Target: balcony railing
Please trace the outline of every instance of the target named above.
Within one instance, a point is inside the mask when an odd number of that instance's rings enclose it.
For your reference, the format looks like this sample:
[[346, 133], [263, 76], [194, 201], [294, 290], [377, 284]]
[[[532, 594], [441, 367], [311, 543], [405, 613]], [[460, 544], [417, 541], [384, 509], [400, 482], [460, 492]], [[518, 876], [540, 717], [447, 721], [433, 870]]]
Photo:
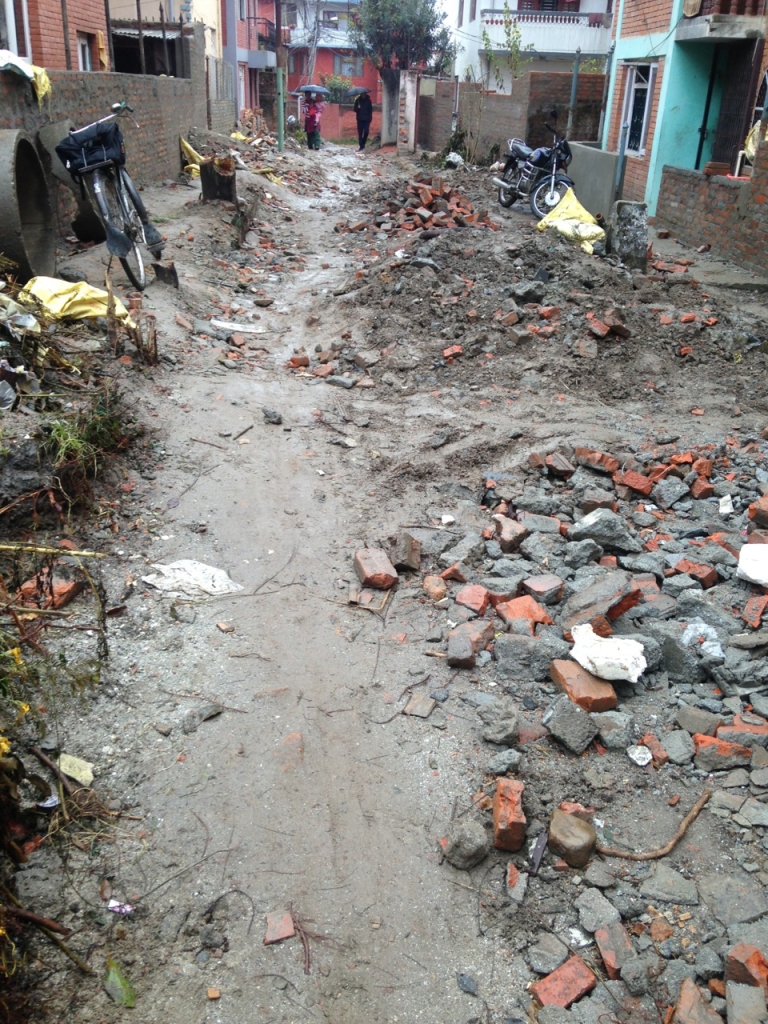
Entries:
[[[510, 20], [523, 26], [528, 25], [563, 25], [598, 28], [609, 27], [611, 23], [611, 15], [604, 13], [536, 12], [510, 11], [508, 15]], [[486, 9], [481, 11], [481, 19], [484, 24], [493, 25], [503, 25], [507, 13], [502, 9]], [[752, 2], [765, 2], [765, 0], [752, 0]]]
[[248, 50], [264, 50], [276, 52], [276, 28], [273, 22], [265, 18], [253, 17], [249, 17], [247, 22]]
[[720, 15], [760, 16], [765, 14], [766, 0], [702, 0], [699, 16]]

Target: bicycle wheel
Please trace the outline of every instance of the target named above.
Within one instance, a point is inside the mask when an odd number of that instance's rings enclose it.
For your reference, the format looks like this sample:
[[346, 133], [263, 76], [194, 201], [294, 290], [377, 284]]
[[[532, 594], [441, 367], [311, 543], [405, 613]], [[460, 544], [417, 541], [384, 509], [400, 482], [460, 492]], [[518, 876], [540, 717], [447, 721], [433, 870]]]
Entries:
[[127, 275], [136, 288], [143, 291], [146, 286], [146, 277], [143, 259], [139, 246], [144, 240], [143, 229], [141, 219], [128, 191], [125, 187], [119, 170], [114, 170], [110, 178], [114, 175], [115, 198], [121, 208], [122, 229], [131, 243], [131, 250], [126, 257], [120, 257], [120, 261]]

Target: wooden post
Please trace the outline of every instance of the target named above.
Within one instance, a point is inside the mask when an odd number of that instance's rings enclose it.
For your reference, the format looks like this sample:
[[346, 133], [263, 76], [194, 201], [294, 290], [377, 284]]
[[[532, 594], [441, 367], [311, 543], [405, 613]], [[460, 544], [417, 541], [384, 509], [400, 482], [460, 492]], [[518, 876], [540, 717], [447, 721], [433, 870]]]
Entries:
[[138, 37], [141, 75], [146, 75], [146, 66], [144, 49], [142, 20], [141, 7], [141, 0], [136, 0], [136, 4], [138, 24]]

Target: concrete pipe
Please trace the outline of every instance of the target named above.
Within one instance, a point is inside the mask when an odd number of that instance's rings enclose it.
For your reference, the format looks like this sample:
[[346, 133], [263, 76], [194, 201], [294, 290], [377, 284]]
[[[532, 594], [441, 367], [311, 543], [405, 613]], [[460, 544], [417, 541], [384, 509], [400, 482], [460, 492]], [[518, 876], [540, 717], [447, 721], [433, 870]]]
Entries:
[[34, 276], [53, 276], [55, 272], [55, 246], [56, 236], [53, 210], [49, 186], [34, 144], [22, 130], [0, 130], [0, 254], [16, 263], [19, 268], [13, 272], [22, 284]]

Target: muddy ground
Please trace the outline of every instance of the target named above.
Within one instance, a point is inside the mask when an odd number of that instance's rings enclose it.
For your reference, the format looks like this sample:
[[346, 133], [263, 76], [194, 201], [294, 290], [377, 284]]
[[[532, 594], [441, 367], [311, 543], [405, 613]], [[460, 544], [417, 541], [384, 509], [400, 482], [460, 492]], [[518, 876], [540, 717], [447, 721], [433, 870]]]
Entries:
[[[110, 461], [96, 487], [102, 521], [82, 515], [71, 523], [74, 541], [110, 553], [103, 570], [110, 604], [127, 608], [109, 623], [109, 655], [98, 685], [47, 713], [50, 745], [94, 763], [96, 790], [123, 814], [114, 831], [80, 837], [80, 847], [49, 840], [15, 875], [20, 902], [74, 930], [67, 942], [96, 972], [88, 977], [43, 938], [33, 940], [24, 974], [31, 1020], [103, 1022], [126, 1018], [100, 985], [108, 955], [117, 959], [138, 993], [134, 1017], [146, 1024], [328, 1021], [335, 1024], [528, 1020], [531, 946], [544, 934], [570, 935], [584, 872], [556, 871], [548, 854], [519, 912], [504, 892], [507, 854], [496, 852], [469, 873], [442, 861], [440, 841], [455, 818], [475, 818], [490, 827], [489, 810], [473, 807], [493, 749], [482, 740], [476, 697], [505, 689], [492, 663], [470, 671], [450, 669], [436, 656], [449, 616], [422, 596], [419, 574], [408, 574], [380, 614], [347, 603], [354, 551], [407, 527], [443, 528], [456, 538], [490, 524], [480, 503], [486, 477], [528, 487], [527, 456], [586, 445], [623, 455], [655, 450], [666, 436], [685, 448], [756, 441], [768, 421], [764, 314], [758, 290], [728, 291], [691, 282], [723, 269], [685, 247], [653, 240], [661, 261], [691, 260], [685, 271], [642, 278], [535, 229], [527, 208], [498, 209], [486, 172], [446, 172], [446, 177], [498, 222], [499, 230], [464, 227], [430, 240], [338, 231], [337, 225], [376, 213], [423, 165], [327, 144], [319, 154], [290, 152], [270, 165], [297, 174], [282, 185], [253, 176], [262, 197], [249, 247], [234, 249], [230, 207], [200, 202], [196, 185], [148, 186], [144, 194], [179, 274], [179, 290], [153, 282], [142, 305], [157, 318], [161, 365], [147, 370], [137, 358], [112, 363], [130, 408], [147, 432], [125, 457]], [[522, 747], [529, 837], [535, 838], [557, 802], [574, 799], [597, 809], [610, 842], [654, 848], [671, 837], [702, 785], [691, 765], [648, 773], [619, 753], [573, 755], [546, 738]], [[747, 862], [755, 887], [768, 882], [762, 828], [745, 829], [705, 811], [669, 861], [695, 879]], [[154, 564], [183, 558], [221, 567], [244, 589], [231, 597], [196, 601], [168, 598], [141, 581]], [[493, 314], [508, 309], [512, 286], [544, 269], [550, 277], [540, 297], [561, 308], [554, 334], [516, 342]], [[669, 720], [678, 702], [673, 687], [650, 686], [624, 696], [642, 730]], [[592, 312], [619, 307], [631, 335], [597, 342], [595, 358], [578, 355]], [[705, 906], [680, 926], [682, 958], [719, 934]], [[265, 914], [292, 910], [307, 935], [264, 946]], [[554, 687], [520, 680], [511, 693], [533, 723], [551, 700]], [[62, 260], [63, 268], [101, 285], [105, 257], [101, 246]], [[614, 892], [631, 901], [649, 866], [612, 862]], [[313, 375], [317, 352], [336, 348], [339, 374], [363, 383], [349, 390]], [[427, 719], [401, 715], [409, 691], [449, 693]], [[73, 661], [92, 653], [93, 639], [75, 631], [49, 642]], [[246, 326], [234, 345], [203, 330], [210, 317]], [[105, 911], [104, 879], [112, 895], [135, 909], [123, 918]], [[93, 623], [93, 600], [84, 595], [73, 609], [72, 623]], [[308, 352], [310, 368], [288, 369], [289, 358]], [[478, 996], [460, 990], [459, 974], [476, 980]], [[265, 422], [265, 405], [282, 414], [282, 425]], [[545, 323], [530, 309], [518, 327]], [[599, 971], [599, 956], [572, 940]], [[442, 351], [455, 344], [464, 352], [448, 362]]]

